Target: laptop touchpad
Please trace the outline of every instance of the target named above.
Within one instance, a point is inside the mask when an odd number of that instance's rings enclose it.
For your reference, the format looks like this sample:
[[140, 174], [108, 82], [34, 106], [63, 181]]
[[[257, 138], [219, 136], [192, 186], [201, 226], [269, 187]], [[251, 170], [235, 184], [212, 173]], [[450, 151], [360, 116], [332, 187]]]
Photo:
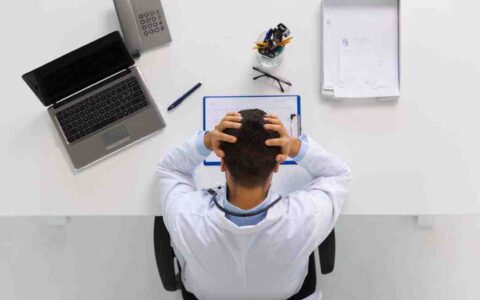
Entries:
[[116, 147], [129, 141], [130, 140], [130, 136], [125, 126], [119, 126], [107, 132], [101, 136], [102, 140], [104, 143], [107, 150], [110, 150]]

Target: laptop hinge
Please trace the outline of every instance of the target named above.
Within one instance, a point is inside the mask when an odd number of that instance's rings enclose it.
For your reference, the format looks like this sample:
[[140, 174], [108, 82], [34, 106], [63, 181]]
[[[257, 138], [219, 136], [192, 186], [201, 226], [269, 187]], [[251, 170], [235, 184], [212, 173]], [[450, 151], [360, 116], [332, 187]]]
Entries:
[[127, 74], [131, 73], [131, 72], [130, 68], [121, 71], [110, 76], [106, 78], [75, 93], [54, 103], [52, 107], [56, 109], [77, 99], [82, 96], [94, 90], [99, 88], [99, 86], [105, 85], [117, 79], [126, 75]]

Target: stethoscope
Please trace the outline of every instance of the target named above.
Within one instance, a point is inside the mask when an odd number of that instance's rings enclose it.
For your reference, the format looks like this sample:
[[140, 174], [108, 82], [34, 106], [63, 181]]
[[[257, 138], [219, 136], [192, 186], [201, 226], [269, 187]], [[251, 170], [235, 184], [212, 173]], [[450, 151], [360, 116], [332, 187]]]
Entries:
[[[249, 217], [261, 214], [267, 211], [282, 199], [282, 196], [279, 196], [278, 198], [262, 209], [258, 211], [254, 212], [246, 213], [237, 213], [226, 209], [220, 205], [219, 204], [217, 200], [217, 192], [216, 192], [211, 188], [206, 191], [213, 196], [212, 197], [214, 203], [218, 209], [227, 214], [230, 215], [238, 217]], [[227, 195], [228, 193], [228, 186], [227, 188]]]

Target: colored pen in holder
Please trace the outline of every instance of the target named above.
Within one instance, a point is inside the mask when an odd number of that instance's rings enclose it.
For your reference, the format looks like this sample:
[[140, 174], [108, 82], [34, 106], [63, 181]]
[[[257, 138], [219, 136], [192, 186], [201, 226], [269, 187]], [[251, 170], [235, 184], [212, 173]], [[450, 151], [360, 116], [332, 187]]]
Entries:
[[264, 32], [259, 36], [255, 45], [254, 49], [257, 50], [260, 63], [265, 67], [270, 68], [278, 66], [281, 62], [286, 45], [290, 43], [293, 37], [290, 36], [290, 32], [288, 28], [280, 22], [277, 27]]

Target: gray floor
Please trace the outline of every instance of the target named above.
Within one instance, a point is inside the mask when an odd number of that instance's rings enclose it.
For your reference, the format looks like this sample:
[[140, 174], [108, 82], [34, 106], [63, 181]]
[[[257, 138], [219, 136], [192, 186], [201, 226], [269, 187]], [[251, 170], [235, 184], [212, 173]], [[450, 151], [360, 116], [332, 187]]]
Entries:
[[153, 218], [141, 217], [108, 217], [104, 218], [87, 217], [83, 218], [73, 218], [66, 227], [56, 227], [49, 225], [46, 218], [24, 218], [0, 219], [1, 236], [0, 257], [0, 276], [1, 282], [0, 299], [34, 299], [41, 295], [40, 299], [117, 299], [181, 299], [177, 295], [168, 293], [163, 290], [156, 270], [152, 238], [152, 226]]
[[[166, 292], [162, 289], [155, 265], [152, 237], [152, 217], [81, 217], [71, 219], [66, 227], [49, 226], [47, 218], [0, 218], [0, 299], [116, 299], [180, 299], [179, 294]], [[319, 277], [325, 292], [325, 299], [419, 299], [448, 299], [475, 300], [480, 299], [480, 217], [436, 217], [434, 229], [418, 229], [413, 217], [343, 217], [337, 226], [338, 246], [337, 264], [333, 275]]]

